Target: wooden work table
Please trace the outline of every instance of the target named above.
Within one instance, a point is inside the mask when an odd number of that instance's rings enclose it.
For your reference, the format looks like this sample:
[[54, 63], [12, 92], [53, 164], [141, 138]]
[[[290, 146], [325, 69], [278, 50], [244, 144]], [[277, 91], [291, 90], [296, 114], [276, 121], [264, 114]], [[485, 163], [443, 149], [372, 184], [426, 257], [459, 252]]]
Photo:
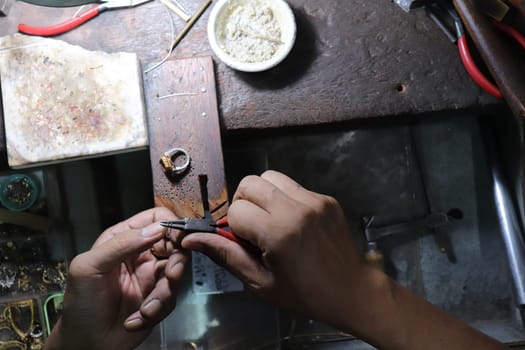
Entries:
[[[463, 68], [455, 45], [451, 43], [421, 8], [406, 13], [389, 0], [358, 1], [354, 0], [290, 0], [298, 25], [297, 42], [291, 54], [282, 64], [270, 71], [254, 74], [236, 72], [215, 59], [215, 65], [221, 124], [223, 131], [272, 128], [290, 126], [314, 125], [378, 117], [389, 117], [393, 119], [400, 115], [483, 107], [498, 102], [474, 84]], [[94, 50], [136, 52], [146, 68], [164, 57], [173, 38], [184, 26], [183, 20], [172, 14], [175, 29], [171, 30], [169, 12], [160, 1], [155, 0], [132, 9], [123, 9], [105, 12], [82, 26], [56, 38]], [[72, 16], [77, 9], [44, 8], [16, 1], [6, 18], [0, 18], [0, 35], [16, 33], [18, 23], [37, 25], [55, 24]], [[211, 8], [208, 9], [173, 52], [170, 59], [213, 55], [206, 34], [206, 25]], [[180, 0], [190, 11], [196, 11], [200, 3]], [[156, 79], [171, 79], [168, 75]], [[147, 74], [159, 74], [155, 71]]]

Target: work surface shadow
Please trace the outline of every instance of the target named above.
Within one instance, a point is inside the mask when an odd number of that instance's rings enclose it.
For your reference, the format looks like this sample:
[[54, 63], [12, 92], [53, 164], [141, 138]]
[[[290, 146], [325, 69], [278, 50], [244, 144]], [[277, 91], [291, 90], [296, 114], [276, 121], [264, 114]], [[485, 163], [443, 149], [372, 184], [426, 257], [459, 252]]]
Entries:
[[[412, 223], [432, 213], [443, 214], [451, 221], [435, 229], [413, 229], [378, 239], [377, 244], [385, 259], [385, 271], [400, 283], [446, 311], [501, 341], [512, 343], [525, 340], [525, 333], [515, 307], [512, 292], [512, 281], [493, 197], [490, 173], [479, 118], [470, 115], [459, 117], [417, 122], [389, 127], [374, 127], [342, 131], [304, 132], [278, 136], [226, 139], [225, 144], [226, 174], [229, 181], [230, 196], [243, 175], [273, 169], [285, 173], [308, 189], [335, 197], [342, 206], [356, 242], [365, 252], [367, 245], [364, 227], [382, 228], [401, 223]], [[283, 349], [295, 349], [308, 344], [308, 348], [337, 349], [368, 349], [368, 345], [340, 334], [335, 330], [317, 322], [281, 312], [280, 329]], [[341, 278], [346, 278], [345, 273], [341, 270]], [[446, 216], [452, 209], [453, 217]]]

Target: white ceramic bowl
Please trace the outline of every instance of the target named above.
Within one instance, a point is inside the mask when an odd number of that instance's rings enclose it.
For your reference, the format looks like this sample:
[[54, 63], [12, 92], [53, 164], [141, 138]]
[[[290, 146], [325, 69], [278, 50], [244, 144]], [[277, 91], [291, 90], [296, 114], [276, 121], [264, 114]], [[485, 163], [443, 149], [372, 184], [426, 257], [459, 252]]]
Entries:
[[[258, 72], [270, 69], [284, 60], [291, 50], [295, 42], [296, 34], [296, 25], [295, 18], [291, 9], [285, 0], [218, 0], [211, 11], [207, 27], [208, 37], [211, 47], [218, 58], [227, 65], [236, 70], [247, 72]], [[233, 9], [246, 5], [261, 5], [268, 6], [271, 10], [273, 17], [279, 25], [281, 36], [279, 42], [264, 39], [265, 32], [255, 37], [263, 40], [268, 41], [277, 48], [273, 54], [266, 52], [266, 56], [270, 55], [272, 56], [255, 62], [249, 62], [241, 60], [233, 55], [229, 54], [225, 48], [225, 40], [227, 40], [225, 35], [226, 25]]]

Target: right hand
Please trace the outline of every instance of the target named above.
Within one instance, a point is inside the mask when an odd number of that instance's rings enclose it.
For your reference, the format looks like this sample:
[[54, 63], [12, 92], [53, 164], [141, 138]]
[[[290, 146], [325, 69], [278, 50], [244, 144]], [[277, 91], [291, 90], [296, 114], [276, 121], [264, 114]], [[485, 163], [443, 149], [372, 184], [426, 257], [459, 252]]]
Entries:
[[[228, 213], [229, 224], [235, 234], [259, 248], [262, 255], [255, 256], [237, 244], [213, 234], [197, 233], [186, 236], [181, 243], [183, 248], [200, 251], [227, 268], [245, 283], [249, 289], [271, 302], [346, 330], [355, 329], [354, 324], [363, 321], [362, 316], [370, 312], [366, 301], [387, 294], [389, 286], [386, 277], [367, 265], [353, 242], [341, 208], [334, 198], [306, 190], [288, 177], [275, 171], [267, 171], [261, 177], [251, 176], [244, 178], [237, 189]], [[353, 310], [351, 315], [342, 310]]]

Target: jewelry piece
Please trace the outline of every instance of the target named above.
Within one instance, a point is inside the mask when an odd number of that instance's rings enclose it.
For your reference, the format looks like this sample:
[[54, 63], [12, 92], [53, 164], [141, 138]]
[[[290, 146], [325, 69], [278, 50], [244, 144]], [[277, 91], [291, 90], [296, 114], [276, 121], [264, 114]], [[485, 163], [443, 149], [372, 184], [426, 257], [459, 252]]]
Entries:
[[57, 285], [62, 286], [65, 280], [65, 278], [64, 273], [57, 269], [53, 267], [45, 267], [42, 272], [42, 280], [44, 284], [51, 285], [53, 284]]
[[[185, 172], [188, 168], [190, 164], [190, 157], [186, 150], [182, 148], [172, 148], [164, 153], [160, 159], [160, 163], [164, 171], [168, 176], [179, 175]], [[176, 166], [174, 160], [181, 155], [185, 157], [185, 162], [180, 166]]]
[[35, 323], [35, 324], [32, 329], [30, 334], [31, 338], [41, 338], [43, 335], [43, 330], [39, 323]]
[[29, 275], [22, 271], [20, 271], [18, 282], [18, 290], [22, 292], [27, 292], [30, 290], [31, 286]]
[[[27, 300], [19, 301], [9, 303], [4, 311], [6, 317], [9, 321], [11, 327], [19, 337], [20, 339], [25, 340], [33, 329], [34, 323], [34, 303], [32, 299]], [[29, 315], [30, 317], [28, 326], [26, 330], [22, 330], [22, 325], [18, 324], [15, 321], [21, 322], [23, 317], [22, 312], [23, 309], [29, 309]], [[13, 315], [13, 310], [16, 310], [18, 313], [16, 319], [16, 321]]]
[[44, 345], [43, 336], [43, 330], [39, 323], [35, 323], [32, 330], [30, 334], [31, 339], [30, 350], [42, 350]]
[[5, 289], [10, 289], [13, 285], [15, 283], [17, 272], [9, 268], [9, 266], [4, 265], [0, 265], [0, 288]]
[[0, 350], [27, 350], [27, 346], [25, 343], [15, 340], [10, 340], [8, 341], [0, 341]]
[[14, 340], [18, 338], [17, 334], [12, 330], [10, 326], [7, 322], [3, 322], [1, 326], [0, 327], [0, 342], [5, 341]]

